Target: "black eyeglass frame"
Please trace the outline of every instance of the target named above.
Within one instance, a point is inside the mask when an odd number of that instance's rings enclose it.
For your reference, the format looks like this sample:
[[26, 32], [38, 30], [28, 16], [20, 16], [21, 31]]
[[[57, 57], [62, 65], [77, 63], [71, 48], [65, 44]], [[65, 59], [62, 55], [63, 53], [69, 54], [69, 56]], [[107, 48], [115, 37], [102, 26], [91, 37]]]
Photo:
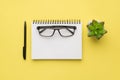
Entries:
[[[61, 37], [70, 37], [74, 35], [75, 33], [76, 28], [77, 30], [76, 26], [70, 26], [58, 25], [54, 25], [52, 26], [37, 26], [37, 29], [39, 33], [40, 36], [47, 37], [52, 37], [57, 29], [57, 31], [58, 31]], [[53, 29], [53, 33], [50, 35], [48, 36], [40, 34], [46, 30], [47, 29]], [[69, 31], [71, 34], [71, 35], [66, 36], [61, 33], [60, 31], [61, 29], [65, 29]], [[69, 30], [72, 29], [73, 29], [73, 31]], [[42, 29], [41, 31], [38, 30]]]

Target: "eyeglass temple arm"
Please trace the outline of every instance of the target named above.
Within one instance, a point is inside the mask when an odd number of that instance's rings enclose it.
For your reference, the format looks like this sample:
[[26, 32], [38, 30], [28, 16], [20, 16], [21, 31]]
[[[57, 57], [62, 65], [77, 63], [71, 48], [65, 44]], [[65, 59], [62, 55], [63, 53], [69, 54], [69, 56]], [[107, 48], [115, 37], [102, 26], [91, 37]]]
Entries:
[[70, 30], [67, 28], [67, 29], [70, 33], [74, 34], [75, 30], [74, 28], [74, 32]]
[[40, 27], [38, 25], [37, 30], [40, 32], [38, 33], [41, 33], [47, 29], [44, 29], [40, 31], [39, 31]]

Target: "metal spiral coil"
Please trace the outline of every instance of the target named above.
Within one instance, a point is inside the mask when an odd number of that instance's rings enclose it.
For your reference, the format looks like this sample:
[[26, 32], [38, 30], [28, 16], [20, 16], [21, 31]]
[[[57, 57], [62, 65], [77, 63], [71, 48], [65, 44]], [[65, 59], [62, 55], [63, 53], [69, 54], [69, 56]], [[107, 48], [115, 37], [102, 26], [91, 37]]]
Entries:
[[56, 20], [52, 19], [54, 20], [47, 19], [45, 20], [33, 20], [33, 24], [80, 24], [82, 22], [78, 19], [73, 19], [61, 20]]

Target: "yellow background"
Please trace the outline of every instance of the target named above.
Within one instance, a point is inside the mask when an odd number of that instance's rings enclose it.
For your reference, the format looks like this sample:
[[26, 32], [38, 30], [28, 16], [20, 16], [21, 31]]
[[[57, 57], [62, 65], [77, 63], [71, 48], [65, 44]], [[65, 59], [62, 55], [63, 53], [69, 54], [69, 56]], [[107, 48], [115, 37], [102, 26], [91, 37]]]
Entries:
[[[0, 80], [120, 80], [120, 26], [120, 0], [0, 0]], [[77, 60], [39, 60], [35, 61], [31, 60], [31, 28], [31, 23], [33, 19], [81, 19], [81, 20], [83, 24], [83, 58], [81, 61]], [[105, 27], [108, 31], [108, 33], [106, 34], [98, 41], [92, 38], [88, 38], [87, 35], [87, 30], [86, 26], [88, 22], [93, 19], [105, 21]], [[23, 60], [22, 54], [23, 40], [23, 23], [26, 19], [27, 23], [27, 56], [27, 61]]]

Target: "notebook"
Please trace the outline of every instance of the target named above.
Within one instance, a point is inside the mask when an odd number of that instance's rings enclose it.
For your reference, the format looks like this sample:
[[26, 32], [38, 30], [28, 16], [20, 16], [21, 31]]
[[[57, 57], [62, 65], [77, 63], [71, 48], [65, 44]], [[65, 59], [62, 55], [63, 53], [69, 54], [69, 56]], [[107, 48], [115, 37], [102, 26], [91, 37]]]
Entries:
[[[82, 59], [82, 25], [80, 21], [81, 20], [33, 20], [32, 24], [31, 28], [32, 26], [32, 38], [31, 36], [32, 40], [31, 40], [32, 42], [31, 46], [32, 50], [32, 59]], [[60, 35], [60, 33], [67, 35], [68, 35], [67, 32], [66, 33], [63, 28], [63, 32], [64, 31], [63, 33], [61, 29], [59, 34], [58, 28], [65, 27], [66, 30], [66, 25], [67, 27], [71, 26], [76, 27], [76, 29], [74, 33], [74, 35], [68, 37], [64, 36], [66, 37]], [[50, 36], [48, 35], [51, 34], [49, 30], [47, 34], [45, 33], [43, 34], [43, 32], [47, 31], [46, 27], [47, 28], [51, 27], [52, 25], [52, 27], [57, 30], [55, 30], [54, 35]], [[39, 29], [41, 29], [41, 31], [38, 30], [38, 29], [38, 27], [43, 27]], [[68, 32], [71, 32], [69, 29]], [[57, 26], [57, 28], [54, 28], [55, 27]], [[45, 36], [44, 35], [47, 35], [47, 37]], [[45, 26], [45, 30], [44, 28]]]

